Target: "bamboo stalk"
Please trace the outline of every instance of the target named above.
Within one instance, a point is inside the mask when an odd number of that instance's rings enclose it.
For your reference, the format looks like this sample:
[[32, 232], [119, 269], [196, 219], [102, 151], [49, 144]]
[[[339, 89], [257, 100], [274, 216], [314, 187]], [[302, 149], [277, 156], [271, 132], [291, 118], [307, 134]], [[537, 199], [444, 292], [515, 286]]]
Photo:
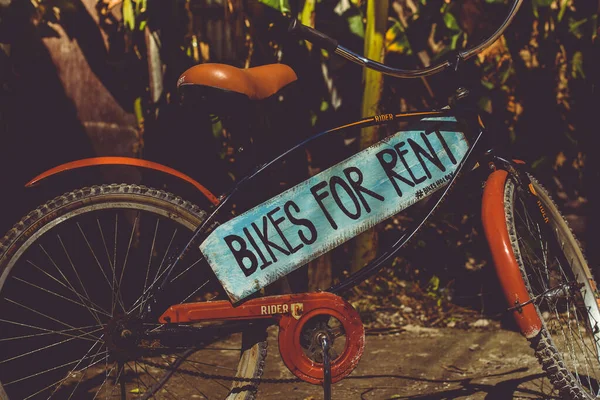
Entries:
[[[379, 62], [384, 62], [385, 48], [384, 43], [387, 24], [389, 0], [367, 0], [367, 22], [365, 32], [365, 56]], [[373, 70], [365, 69], [364, 74], [364, 91], [362, 107], [362, 117], [368, 117], [377, 113], [381, 96], [383, 81], [382, 74]], [[353, 273], [375, 258], [378, 246], [377, 233], [374, 228], [355, 237], [351, 269]], [[360, 150], [365, 149], [378, 141], [379, 137], [378, 126], [363, 128], [360, 138]]]

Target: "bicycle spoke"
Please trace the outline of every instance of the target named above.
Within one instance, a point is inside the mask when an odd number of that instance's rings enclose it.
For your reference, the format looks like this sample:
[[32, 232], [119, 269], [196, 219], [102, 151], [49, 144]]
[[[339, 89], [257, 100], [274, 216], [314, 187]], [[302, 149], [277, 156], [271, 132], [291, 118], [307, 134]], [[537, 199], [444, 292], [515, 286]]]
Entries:
[[[47, 349], [52, 348], [79, 338], [88, 334], [78, 336], [74, 336], [65, 340], [48, 345], [35, 350], [34, 350], [3, 360], [0, 361], [0, 364], [2, 364], [36, 353]], [[94, 331], [88, 333], [91, 334], [101, 331], [104, 328], [100, 328]]]
[[[154, 278], [150, 285], [149, 284], [148, 289], [145, 289], [141, 299], [143, 299], [145, 292], [149, 294], [145, 301], [142, 300], [142, 303], [139, 309], [143, 310], [145, 304], [149, 300], [151, 293], [150, 292], [154, 287], [159, 280], [168, 270], [168, 265], [163, 272], [161, 271], [165, 260], [168, 254], [172, 243], [177, 233], [177, 229], [176, 228], [171, 238], [162, 260], [158, 268]], [[158, 227], [158, 222], [157, 225]], [[137, 305], [137, 300], [136, 303]]]
[[[66, 283], [63, 283], [59, 280], [36, 265], [32, 262], [28, 260], [26, 261], [32, 265], [36, 268], [36, 269], [68, 289], [74, 293], [78, 298], [82, 299], [83, 297], [74, 287], [58, 266], [50, 255], [41, 244], [39, 246], [44, 254], [46, 255], [59, 274], [63, 279]], [[102, 310], [106, 312], [103, 308], [94, 303], [88, 296], [87, 299], [96, 309]]]
[[168, 390], [165, 388], [164, 387], [163, 383], [162, 383], [157, 379], [141, 364], [139, 364], [139, 367], [145, 371], [148, 376], [158, 384], [156, 390], [161, 389], [161, 388], [172, 397], [177, 400], [179, 398], [173, 394]]
[[[23, 400], [26, 400], [35, 396], [56, 385], [59, 385], [50, 395], [47, 399], [50, 399], [53, 395], [60, 387], [60, 386], [64, 381], [68, 379], [68, 375], [67, 377], [61, 379], [53, 383], [34, 393], [30, 395], [26, 398]], [[98, 351], [94, 356], [93, 358], [97, 357], [98, 353]], [[95, 363], [87, 367], [86, 368], [86, 369], [90, 367], [95, 364]], [[99, 362], [102, 360], [98, 361]]]
[[161, 272], [163, 266], [166, 259], [169, 254], [171, 246], [176, 235], [178, 231], [179, 230], [175, 229], [173, 235], [172, 235], [166, 250], [156, 273], [153, 281], [152, 286], [155, 284], [158, 279], [158, 277]]
[[[147, 293], [147, 286], [150, 268], [151, 266], [156, 239], [159, 224], [160, 220], [158, 218], [155, 227], [154, 234], [153, 238], [148, 261], [145, 278], [144, 285], [143, 293]], [[141, 313], [143, 310], [145, 301], [143, 299], [140, 306]]]
[[140, 379], [140, 375], [137, 368], [137, 361], [134, 361], [134, 368], [132, 368], [127, 362], [127, 364], [132, 371], [133, 371], [136, 377], [138, 389], [140, 389], [143, 384], [145, 390], [144, 391], [143, 393], [145, 393], [147, 389], [151, 389]]
[[200, 290], [210, 282], [208, 281], [206, 281], [183, 300], [182, 300], [180, 304], [184, 303], [188, 300]]
[[[213, 378], [211, 378], [211, 381], [215, 382], [215, 383], [224, 388], [225, 388], [225, 390], [229, 391], [229, 388], [217, 380]], [[191, 364], [191, 367], [195, 369], [198, 372], [202, 374], [204, 373], [196, 366], [197, 365]]]
[[[45, 331], [44, 333], [32, 334], [28, 335], [11, 337], [5, 338], [0, 339], [0, 342], [16, 340], [50, 335], [57, 334], [69, 337], [73, 337], [73, 335], [69, 335], [64, 333], [76, 330], [94, 328], [100, 327], [102, 325], [95, 325], [78, 328], [56, 331], [16, 322], [2, 319], [0, 319], [0, 323], [1, 322], [9, 323], [15, 325], [32, 328]], [[94, 341], [93, 339], [85, 338], [81, 338], [85, 340]]]
[[[20, 278], [13, 276], [13, 279], [23, 283], [40, 290], [56, 297], [60, 298], [64, 300], [80, 306], [88, 310], [93, 317], [97, 317], [97, 314], [94, 314], [94, 312], [100, 313], [110, 318], [111, 315], [95, 309], [91, 308], [84, 304], [68, 298], [59, 294], [44, 288]], [[95, 318], [99, 324], [101, 323], [99, 319]]]
[[234, 371], [236, 371], [237, 370], [233, 368], [220, 366], [204, 362], [192, 360], [187, 359], [186, 362], [187, 363], [194, 365], [201, 365], [208, 366], [219, 369], [224, 369]]
[[[592, 376], [588, 367], [588, 361], [591, 366], [590, 358], [589, 360], [588, 352], [583, 352], [583, 354], [585, 358], [586, 363], [585, 364], [586, 374], [588, 378], [588, 385], [591, 393], [592, 392], [593, 392], [591, 381], [590, 379]], [[575, 309], [574, 315], [576, 319], [577, 325], [579, 328], [581, 325], [581, 323], [577, 314], [577, 312]], [[581, 329], [576, 330], [580, 339], [582, 343], [586, 343], [581, 333]], [[597, 376], [595, 372], [594, 373], [594, 378], [598, 381]]]
[[181, 276], [187, 272], [192, 268], [195, 266], [204, 259], [204, 257], [200, 257], [200, 258], [187, 268], [171, 280], [170, 279], [169, 283], [173, 283], [175, 281]]
[[[536, 254], [529, 249], [529, 246], [525, 246], [525, 248], [522, 247], [522, 256], [524, 252], [524, 255], [529, 259], [529, 264], [533, 265], [537, 265], [542, 264], [547, 271], [546, 263], [541, 260]], [[531, 226], [534, 225], [539, 229], [536, 229], [537, 233], [534, 235], [540, 237], [539, 227], [535, 223], [531, 222], [531, 218], [528, 213], [526, 209], [523, 211], [526, 215], [524, 219], [519, 212], [514, 213], [519, 217], [519, 219], [527, 225], [528, 231], [533, 238], [534, 234], [531, 230]], [[548, 288], [545, 282], [546, 282], [541, 275], [539, 270], [537, 268], [533, 268], [533, 272], [536, 274], [538, 283], [539, 283], [543, 290], [548, 290]], [[519, 238], [520, 243], [524, 245], [523, 238]]]
[[87, 246], [91, 253], [96, 263], [104, 278], [112, 292], [114, 292], [114, 288], [112, 287], [110, 282], [104, 270], [89, 241], [87, 237], [83, 231], [78, 221], [76, 224], [87, 245]]
[[[5, 300], [11, 303], [26, 309], [36, 314], [56, 322], [64, 326], [66, 326], [75, 330], [80, 330], [80, 328], [76, 328], [66, 323], [55, 318], [49, 316], [40, 312], [29, 307], [14, 301], [8, 298], [5, 298]], [[82, 333], [87, 334], [86, 332], [82, 332]]]
[[[570, 350], [569, 357], [571, 358], [572, 364], [575, 370], [575, 377], [579, 380], [578, 364], [575, 358], [575, 350], [573, 342], [567, 338], [567, 334], [565, 332], [563, 328], [564, 324], [560, 324], [560, 326], [565, 343], [566, 347]], [[567, 317], [566, 324], [568, 331], [569, 336], [572, 337], [572, 329], [569, 316], [568, 309], [567, 307]], [[557, 320], [565, 320], [560, 317], [557, 309], [556, 311]]]
[[[125, 272], [130, 251], [136, 229], [139, 219], [139, 211], [136, 215], [132, 228], [126, 253], [123, 264], [123, 268], [122, 268], [118, 284], [118, 287], [121, 288], [122, 286], [123, 277]], [[125, 307], [124, 312], [126, 309]]]
[[[102, 241], [106, 254], [109, 265], [112, 272], [112, 283], [110, 283], [111, 287], [111, 315], [114, 314], [114, 311], [116, 303], [119, 300], [118, 289], [116, 286], [115, 270], [115, 266], [112, 261], [108, 248], [103, 232], [100, 222], [98, 218], [96, 218], [97, 225], [102, 239]], [[124, 312], [124, 305], [121, 304]]]
[[[113, 262], [113, 286], [116, 287], [117, 295], [117, 301], [120, 301], [122, 308], [123, 312], [125, 312], [125, 306], [122, 299], [121, 294], [121, 288], [117, 284], [116, 272], [117, 264], [117, 248], [118, 226], [118, 213], [115, 213], [115, 219], [114, 242], [114, 246], [113, 253], [114, 257]], [[117, 303], [113, 303], [111, 313], [114, 314], [114, 309]]]
[[[179, 372], [178, 377], [179, 377], [183, 380], [188, 388], [192, 388], [202, 396], [208, 400], [208, 396], [201, 391], [194, 383], [195, 382], [191, 382], [187, 379], [185, 374]], [[170, 363], [166, 361], [169, 365], [170, 368], [174, 368], [175, 363]]]
[[[83, 379], [86, 374], [88, 369], [92, 366], [96, 364], [95, 359], [98, 355], [101, 349], [103, 349], [101, 345], [96, 352], [96, 353], [90, 362], [90, 363], [91, 364], [82, 370], [76, 371], [81, 374], [77, 382], [68, 399], [69, 400], [72, 398]], [[49, 398], [49, 400], [52, 395], [52, 393]], [[76, 366], [74, 369], [78, 368]], [[100, 362], [101, 360], [97, 361]], [[89, 349], [88, 352], [89, 354]]]
[[[108, 364], [106, 363], [106, 365], [105, 372], [106, 370], [105, 379], [101, 385], [98, 389], [94, 397], [93, 396], [93, 400], [95, 400], [100, 392], [102, 391], [102, 389], [108, 380], [108, 378], [114, 369], [116, 367], [112, 367], [109, 371], [108, 368]], [[106, 361], [107, 363], [108, 358], [106, 358]]]
[[[146, 290], [134, 303], [132, 307], [127, 313], [128, 314], [132, 313], [134, 310], [138, 308], [138, 307], [137, 305], [141, 302], [145, 295], [153, 289], [153, 286], [149, 286]], [[199, 287], [194, 290], [182, 303], [184, 302], [200, 290], [207, 284], [211, 281], [207, 280]], [[158, 280], [156, 282], [169, 270], [165, 269], [162, 273]], [[141, 307], [141, 303], [140, 305], [139, 307]]]
[[[56, 386], [52, 393], [48, 397], [49, 400], [55, 392], [59, 390], [61, 385], [65, 381], [70, 377], [70, 373], [63, 378], [47, 386], [41, 390], [34, 394], [34, 395], [43, 391], [51, 387], [56, 385]], [[96, 352], [96, 353], [92, 358], [88, 366], [81, 370], [77, 371], [79, 365], [83, 359], [81, 359], [79, 363], [73, 368], [73, 371], [81, 372], [80, 382], [84, 375], [83, 371], [84, 372], [90, 367], [95, 364], [95, 359], [98, 355], [103, 346], [101, 344]], [[100, 343], [100, 340], [97, 340], [88, 350], [84, 356], [85, 358], [89, 354], [98, 343]], [[73, 393], [68, 397], [71, 398]], [[76, 390], [77, 384], [74, 390]]]
[[[71, 267], [74, 272], [81, 287], [88, 301], [93, 304], [87, 291], [76, 268], [75, 267], [73, 262], [60, 236], [58, 234], [57, 237], [63, 249]], [[90, 313], [92, 313], [97, 322], [100, 324], [101, 322], [97, 314], [92, 312], [90, 308]], [[75, 292], [78, 296], [81, 302], [85, 304], [84, 298]]]
[[3, 383], [3, 386], [7, 387], [13, 384], [27, 380], [47, 373], [70, 365], [76, 364], [86, 359], [88, 359], [92, 357], [93, 356], [88, 356], [80, 359], [69, 362], [35, 373], [22, 378], [17, 379], [7, 383]]

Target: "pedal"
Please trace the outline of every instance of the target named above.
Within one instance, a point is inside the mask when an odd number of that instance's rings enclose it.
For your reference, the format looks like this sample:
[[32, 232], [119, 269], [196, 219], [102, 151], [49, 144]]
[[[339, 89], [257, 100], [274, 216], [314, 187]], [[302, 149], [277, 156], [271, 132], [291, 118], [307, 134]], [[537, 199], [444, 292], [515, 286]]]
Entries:
[[228, 301], [219, 301], [181, 304], [170, 307], [158, 320], [162, 323], [191, 323], [218, 320], [222, 321], [231, 320], [275, 319], [280, 327], [278, 340], [280, 353], [285, 364], [293, 374], [304, 381], [312, 384], [323, 385], [325, 381], [325, 356], [322, 343], [324, 337], [328, 339], [330, 360], [329, 364], [331, 383], [336, 383], [351, 373], [357, 365], [364, 351], [365, 339], [364, 327], [356, 310], [342, 298], [330, 293], [322, 292], [263, 297], [250, 300], [235, 307]]

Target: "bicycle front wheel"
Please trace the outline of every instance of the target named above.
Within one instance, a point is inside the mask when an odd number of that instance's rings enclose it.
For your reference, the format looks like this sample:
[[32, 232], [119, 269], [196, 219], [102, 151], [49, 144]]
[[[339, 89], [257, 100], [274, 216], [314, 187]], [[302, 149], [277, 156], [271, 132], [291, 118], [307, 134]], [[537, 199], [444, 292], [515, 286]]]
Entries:
[[[88, 188], [70, 192], [43, 205], [22, 219], [0, 242], [0, 399], [144, 399], [223, 398], [241, 400], [254, 398], [266, 355], [265, 330], [256, 326], [226, 337], [197, 338], [184, 345], [174, 345], [140, 339], [131, 340], [137, 333], [159, 332], [166, 327], [140, 317], [151, 300], [152, 288], [162, 281], [170, 261], [169, 256], [184, 247], [196, 227], [204, 221], [206, 213], [190, 203], [165, 192], [140, 186], [122, 184]], [[168, 292], [164, 294], [165, 305], [226, 298], [225, 294], [196, 247], [190, 251], [171, 274]]]
[[[546, 190], [530, 176], [532, 187], [519, 189], [509, 176], [505, 182], [504, 199], [504, 211], [511, 245], [530, 297], [533, 301], [542, 323], [540, 334], [529, 340], [543, 368], [562, 397], [572, 399], [594, 399], [599, 396], [600, 382], [599, 342], [600, 338], [600, 311], [595, 283], [579, 244], [565, 220]], [[533, 190], [537, 196], [539, 209], [533, 209], [526, 200], [524, 190]], [[550, 230], [542, 230], [532, 213], [540, 213], [541, 209], [544, 214]]]

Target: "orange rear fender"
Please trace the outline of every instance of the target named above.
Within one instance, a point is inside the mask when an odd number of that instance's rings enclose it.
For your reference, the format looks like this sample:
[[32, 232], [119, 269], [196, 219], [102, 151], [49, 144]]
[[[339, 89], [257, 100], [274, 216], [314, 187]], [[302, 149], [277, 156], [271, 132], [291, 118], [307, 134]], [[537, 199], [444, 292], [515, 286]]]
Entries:
[[198, 182], [189, 176], [179, 171], [161, 164], [150, 161], [135, 158], [123, 157], [94, 157], [75, 161], [63, 164], [50, 169], [42, 173], [34, 178], [24, 186], [31, 187], [37, 184], [43, 180], [55, 175], [68, 171], [87, 167], [109, 165], [118, 165], [131, 166], [158, 171], [171, 175], [192, 185], [198, 190], [214, 205], [220, 204], [218, 198], [206, 188]]

